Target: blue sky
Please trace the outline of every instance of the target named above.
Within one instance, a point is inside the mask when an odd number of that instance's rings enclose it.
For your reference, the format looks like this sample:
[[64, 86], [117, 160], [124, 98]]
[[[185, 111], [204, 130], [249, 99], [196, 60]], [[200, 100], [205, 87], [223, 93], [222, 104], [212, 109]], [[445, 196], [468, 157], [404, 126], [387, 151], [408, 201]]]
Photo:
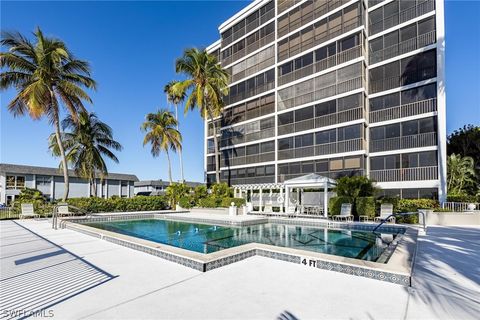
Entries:
[[[130, 2], [123, 1], [80, 2], [47, 2], [1, 1], [1, 30], [16, 30], [29, 35], [37, 25], [47, 34], [62, 38], [77, 56], [90, 62], [93, 70], [93, 76], [99, 84], [98, 91], [91, 94], [95, 105], [87, 107], [113, 128], [115, 138], [123, 144], [124, 150], [118, 154], [121, 163], [108, 166], [111, 172], [135, 173], [140, 179], [167, 179], [166, 157], [152, 158], [147, 147], [142, 147], [143, 135], [139, 128], [146, 113], [155, 111], [159, 107], [166, 107], [165, 97], [162, 90], [165, 83], [177, 77], [174, 71], [174, 61], [188, 46], [204, 47], [218, 39], [218, 25], [249, 3], [249, 1], [164, 1]], [[447, 85], [447, 127], [448, 133], [468, 123], [480, 124], [480, 1], [446, 1]], [[13, 118], [5, 108], [15, 92], [10, 90], [2, 93], [0, 111], [0, 162], [47, 166], [58, 166], [58, 160], [51, 157], [47, 149], [47, 137], [53, 131], [46, 120], [33, 121], [28, 118]], [[203, 181], [203, 124], [197, 112], [179, 117], [184, 141], [185, 179]], [[180, 179], [176, 156], [173, 158], [173, 179]]]

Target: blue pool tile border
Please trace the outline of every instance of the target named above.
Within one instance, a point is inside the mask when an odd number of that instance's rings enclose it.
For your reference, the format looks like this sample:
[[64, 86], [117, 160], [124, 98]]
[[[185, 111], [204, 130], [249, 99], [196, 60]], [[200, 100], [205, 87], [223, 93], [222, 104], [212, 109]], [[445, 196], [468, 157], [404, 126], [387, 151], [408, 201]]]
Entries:
[[[286, 220], [279, 218], [268, 218], [251, 221], [238, 221], [218, 220], [197, 218], [193, 219], [189, 218], [168, 217], [162, 214], [142, 213], [143, 214], [97, 216], [93, 216], [89, 219], [84, 218], [63, 220], [60, 226], [122, 246], [149, 254], [199, 271], [206, 272], [243, 260], [256, 255], [297, 264], [301, 264], [302, 256], [298, 254], [293, 254], [260, 248], [248, 249], [209, 261], [199, 261], [189, 257], [171, 253], [161, 249], [106, 235], [83, 228], [81, 224], [87, 222], [101, 222], [158, 218], [168, 220], [191, 222], [201, 222], [210, 224], [232, 226], [243, 226], [269, 222], [274, 223], [305, 226], [334, 228], [352, 230], [372, 230], [376, 225], [360, 225], [326, 222], [328, 221], [304, 221]], [[372, 267], [355, 266], [347, 263], [338, 262], [326, 259], [316, 259], [316, 268], [331, 271], [343, 273], [407, 286], [411, 286], [411, 275], [380, 270]], [[378, 231], [391, 232], [405, 232], [406, 227], [396, 226], [383, 226]]]

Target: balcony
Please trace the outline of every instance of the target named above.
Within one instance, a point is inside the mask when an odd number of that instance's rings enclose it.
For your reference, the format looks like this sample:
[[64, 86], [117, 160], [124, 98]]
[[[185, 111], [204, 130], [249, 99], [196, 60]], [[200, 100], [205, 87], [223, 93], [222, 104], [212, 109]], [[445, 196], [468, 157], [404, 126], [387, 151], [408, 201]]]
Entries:
[[264, 46], [274, 41], [275, 37], [275, 32], [272, 32], [264, 37], [259, 39], [258, 40], [235, 53], [227, 57], [222, 60], [222, 66], [226, 66], [242, 58], [247, 55]]
[[357, 46], [339, 53], [332, 56], [316, 62], [310, 65], [301, 68], [294, 71], [290, 73], [279, 77], [278, 79], [279, 85], [283, 85], [290, 82], [300, 79], [307, 76], [327, 69], [346, 62], [362, 56], [363, 49], [361, 44]]
[[403, 149], [418, 148], [422, 147], [435, 146], [437, 145], [437, 134], [433, 132], [428, 133], [422, 133], [422, 134], [397, 137], [379, 140], [370, 140], [370, 152], [378, 152], [394, 150]]
[[339, 94], [355, 90], [363, 87], [365, 82], [363, 77], [361, 76], [356, 78], [345, 81], [340, 83], [317, 89], [313, 91], [300, 95], [282, 100], [280, 96], [278, 96], [278, 109], [283, 110], [302, 105], [315, 101], [323, 99]]
[[345, 122], [352, 121], [364, 118], [364, 112], [363, 107], [359, 107], [339, 112], [313, 118], [289, 124], [283, 125], [278, 126], [278, 135], [282, 135], [312, 129]]
[[376, 170], [370, 170], [370, 178], [378, 182], [410, 181], [436, 180], [438, 179], [438, 166], [429, 166], [427, 167], [405, 168], [396, 169]]
[[268, 82], [245, 91], [232, 97], [228, 96], [227, 95], [224, 99], [225, 104], [228, 105], [233, 104], [260, 94], [270, 90], [274, 89], [276, 83], [272, 82]]
[[222, 39], [222, 47], [224, 47], [235, 41], [239, 39], [246, 34], [250, 32], [256, 28], [262, 25], [274, 17], [275, 13], [275, 12], [274, 8], [273, 8], [259, 17], [242, 28], [234, 32], [233, 34], [226, 38]]
[[231, 79], [231, 83], [237, 82], [238, 81], [246, 77], [248, 77], [260, 71], [272, 66], [275, 62], [275, 58], [276, 57], [272, 56], [261, 62], [243, 70], [235, 74], [232, 74]]
[[425, 14], [433, 10], [435, 6], [434, 4], [434, 0], [427, 0], [427, 1], [406, 9], [400, 12], [385, 18], [379, 21], [369, 25], [369, 35], [373, 35], [402, 23], [408, 21]]
[[307, 147], [295, 148], [283, 150], [278, 150], [278, 160], [281, 160], [295, 158], [300, 158], [314, 156], [356, 151], [364, 149], [364, 139], [358, 138], [359, 139], [354, 139], [325, 144], [308, 146]]
[[390, 108], [369, 112], [369, 119], [370, 123], [386, 121], [406, 117], [437, 111], [437, 98], [431, 98], [433, 99], [424, 100], [412, 103]]
[[258, 140], [265, 139], [272, 137], [275, 135], [275, 129], [273, 128], [268, 128], [260, 131], [244, 134], [239, 134], [225, 138], [224, 137], [221, 141], [221, 147], [231, 146], [232, 145], [236, 145], [242, 143], [250, 142]]
[[249, 155], [241, 157], [235, 157], [226, 159], [222, 159], [222, 167], [228, 167], [242, 165], [248, 165], [248, 164], [265, 162], [274, 161], [275, 159], [275, 153], [273, 150], [272, 152], [264, 153], [253, 155]]
[[429, 32], [407, 40], [399, 43], [395, 45], [390, 46], [378, 51], [373, 52], [371, 51], [369, 55], [370, 56], [369, 60], [371, 64], [377, 63], [394, 57], [402, 54], [407, 53], [432, 44], [436, 42], [436, 30]]

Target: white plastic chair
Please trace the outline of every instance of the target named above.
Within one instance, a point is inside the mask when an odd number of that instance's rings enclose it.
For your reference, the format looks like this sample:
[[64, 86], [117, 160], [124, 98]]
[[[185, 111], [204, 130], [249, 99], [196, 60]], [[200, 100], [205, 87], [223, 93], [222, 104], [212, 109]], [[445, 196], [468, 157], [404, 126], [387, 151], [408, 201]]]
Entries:
[[353, 216], [351, 213], [352, 209], [352, 205], [349, 203], [342, 203], [341, 208], [340, 215], [336, 215], [334, 216], [334, 220], [345, 220], [348, 222], [352, 222], [353, 220]]
[[34, 207], [32, 203], [22, 203], [21, 206], [21, 210], [20, 219], [29, 218], [39, 218], [40, 216], [40, 215], [35, 213], [34, 211]]
[[395, 223], [396, 221], [394, 216], [393, 218], [393, 216], [389, 218], [388, 217], [393, 214], [393, 204], [385, 203], [383, 204], [381, 204], [380, 212], [380, 216], [374, 218], [376, 219], [373, 219], [377, 222], [384, 220], [388, 218], [388, 221], [388, 222], [392, 222]]

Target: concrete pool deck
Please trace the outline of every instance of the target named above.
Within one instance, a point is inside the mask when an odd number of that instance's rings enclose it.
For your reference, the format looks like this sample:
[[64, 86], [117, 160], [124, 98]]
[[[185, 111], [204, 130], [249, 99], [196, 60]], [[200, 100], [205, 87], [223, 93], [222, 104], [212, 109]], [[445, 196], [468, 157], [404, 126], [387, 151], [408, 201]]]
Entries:
[[0, 302], [1, 316], [9, 319], [8, 312], [28, 309], [31, 300], [48, 308], [43, 313], [58, 319], [148, 319], [156, 318], [185, 319], [273, 319], [283, 312], [288, 311], [300, 319], [477, 319], [480, 308], [480, 227], [430, 227], [426, 236], [420, 236], [412, 287], [408, 288], [385, 282], [324, 270], [317, 270], [304, 266], [257, 256], [204, 273], [143, 253], [66, 229], [52, 230], [49, 220], [0, 221], [1, 247], [1, 275], [0, 286], [2, 298]]

